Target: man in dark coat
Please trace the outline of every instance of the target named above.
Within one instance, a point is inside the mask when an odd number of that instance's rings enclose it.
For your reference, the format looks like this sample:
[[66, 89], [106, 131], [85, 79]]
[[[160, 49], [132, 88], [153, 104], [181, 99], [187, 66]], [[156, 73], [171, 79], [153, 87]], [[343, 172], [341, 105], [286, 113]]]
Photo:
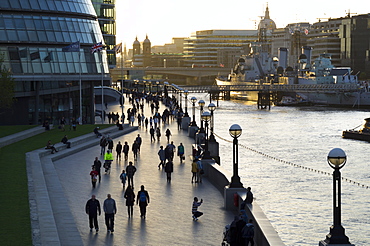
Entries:
[[85, 209], [86, 212], [89, 216], [89, 220], [90, 232], [95, 227], [97, 233], [99, 230], [99, 229], [97, 217], [98, 213], [100, 217], [101, 213], [101, 211], [100, 202], [96, 199], [95, 195], [92, 195], [91, 199], [88, 200], [86, 204]]
[[140, 209], [140, 213], [141, 213], [140, 217], [144, 219], [146, 218], [146, 208], [148, 205], [150, 201], [149, 195], [147, 191], [144, 189], [144, 185], [141, 185], [141, 190], [138, 192], [137, 197], [136, 204], [139, 204]]

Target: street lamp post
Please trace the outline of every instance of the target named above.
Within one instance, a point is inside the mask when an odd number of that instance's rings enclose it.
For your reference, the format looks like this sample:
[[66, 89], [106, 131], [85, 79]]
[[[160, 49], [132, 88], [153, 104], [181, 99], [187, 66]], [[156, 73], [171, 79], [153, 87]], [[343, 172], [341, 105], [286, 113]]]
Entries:
[[182, 109], [182, 90], [179, 90], [179, 94], [180, 106], [181, 111]]
[[196, 97], [192, 97], [191, 99], [193, 110], [193, 120], [191, 124], [191, 126], [197, 126], [195, 119], [195, 103], [197, 100], [197, 98]]
[[156, 90], [157, 96], [159, 91], [158, 89], [159, 85], [159, 81], [156, 81]]
[[[201, 99], [201, 100], [198, 101], [198, 105], [200, 106], [200, 119], [203, 112], [203, 108], [205, 104], [205, 101]], [[203, 121], [201, 121], [201, 126], [200, 131], [201, 131], [203, 130], [204, 132], [203, 123]]]
[[202, 159], [211, 159], [211, 158], [208, 146], [208, 140], [209, 142], [208, 135], [208, 129], [209, 131], [208, 122], [209, 122], [211, 118], [211, 114], [207, 111], [206, 111], [202, 113], [201, 118], [205, 123], [205, 151], [203, 155]]
[[189, 93], [188, 90], [186, 90], [184, 91], [185, 99], [185, 112], [184, 117], [189, 117], [187, 109], [188, 109], [188, 103], [187, 98]]
[[330, 228], [330, 233], [327, 235], [325, 240], [320, 242], [320, 245], [331, 245], [344, 244], [351, 245], [348, 238], [345, 234], [345, 230], [341, 224], [341, 175], [340, 170], [346, 163], [346, 154], [342, 149], [338, 148], [333, 148], [329, 153], [327, 159], [329, 166], [334, 169], [333, 174], [333, 215], [334, 217], [333, 224]]
[[242, 132], [242, 128], [237, 124], [233, 124], [229, 129], [229, 133], [233, 138], [233, 175], [231, 179], [230, 188], [243, 188], [243, 184], [240, 182], [240, 178], [238, 175], [238, 138], [241, 134]]
[[215, 141], [215, 138], [213, 133], [214, 127], [214, 117], [213, 113], [216, 108], [215, 104], [214, 103], [210, 103], [208, 106], [209, 111], [210, 109], [211, 115], [211, 133], [209, 139], [209, 141]]

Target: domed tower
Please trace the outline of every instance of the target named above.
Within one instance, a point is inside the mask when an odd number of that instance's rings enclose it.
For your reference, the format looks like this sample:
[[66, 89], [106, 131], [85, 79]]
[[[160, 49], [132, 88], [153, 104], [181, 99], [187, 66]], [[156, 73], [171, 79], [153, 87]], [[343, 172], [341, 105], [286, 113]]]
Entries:
[[138, 55], [142, 54], [141, 53], [141, 47], [140, 43], [137, 38], [137, 36], [133, 44], [133, 56]]
[[269, 9], [267, 5], [264, 18], [262, 19], [261, 20], [258, 26], [258, 37], [259, 41], [261, 44], [261, 51], [270, 53], [271, 51], [271, 42], [272, 32], [275, 28], [276, 30], [276, 25], [274, 21], [271, 18], [270, 20]]
[[263, 28], [267, 29], [268, 30], [272, 30], [276, 29], [276, 25], [274, 21], [271, 19], [270, 18], [269, 13], [269, 9], [267, 5], [264, 18], [262, 19], [261, 20], [258, 26], [258, 28], [259, 30]]
[[148, 40], [148, 35], [146, 35], [146, 39], [143, 42], [143, 65], [144, 67], [151, 66], [151, 43], [149, 39]]

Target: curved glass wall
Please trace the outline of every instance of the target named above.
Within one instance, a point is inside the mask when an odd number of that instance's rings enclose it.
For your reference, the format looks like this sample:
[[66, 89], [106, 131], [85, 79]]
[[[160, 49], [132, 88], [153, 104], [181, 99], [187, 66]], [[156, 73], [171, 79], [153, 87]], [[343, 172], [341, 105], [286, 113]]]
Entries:
[[[55, 124], [61, 116], [69, 119], [80, 118], [83, 122], [94, 123], [94, 85], [108, 84], [110, 80], [106, 51], [91, 53], [91, 47], [99, 42], [104, 42], [103, 37], [95, 11], [90, 0], [0, 0], [0, 55], [3, 60], [3, 65], [9, 68], [15, 80], [15, 96], [17, 100], [13, 109], [8, 112], [10, 116], [14, 111], [18, 114], [13, 116], [17, 124], [38, 124], [46, 119], [50, 119]], [[80, 49], [74, 52], [63, 52], [62, 48], [76, 42], [80, 42]], [[10, 119], [0, 119], [0, 124], [7, 120], [6, 124], [12, 124]], [[82, 117], [80, 114], [82, 107]]]

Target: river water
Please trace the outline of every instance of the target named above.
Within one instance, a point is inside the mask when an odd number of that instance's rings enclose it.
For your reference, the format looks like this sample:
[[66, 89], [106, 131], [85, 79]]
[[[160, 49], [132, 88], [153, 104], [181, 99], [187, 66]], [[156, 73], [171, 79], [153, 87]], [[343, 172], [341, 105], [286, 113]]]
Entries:
[[[367, 152], [370, 148], [370, 143], [361, 141], [342, 139], [341, 132], [346, 129], [351, 129], [363, 123], [364, 118], [370, 117], [370, 110], [338, 109], [326, 107], [273, 107], [269, 110], [259, 110], [255, 104], [241, 101], [220, 101], [219, 106], [214, 113], [215, 123], [214, 129], [216, 134], [225, 139], [232, 140], [228, 132], [229, 127], [233, 124], [239, 124], [244, 131], [239, 138], [239, 175], [245, 187], [250, 186], [258, 204], [259, 204], [286, 245], [318, 245], [319, 241], [324, 239], [329, 232], [329, 228], [333, 223], [333, 209], [332, 196], [333, 192], [332, 175], [333, 169], [328, 165], [326, 159], [330, 150], [334, 148], [341, 148], [347, 153], [347, 163], [341, 170], [342, 177], [352, 181], [342, 181], [342, 224], [351, 243], [358, 245], [370, 245], [370, 156]], [[220, 145], [221, 165], [232, 174], [232, 143], [216, 138]], [[203, 98], [208, 106], [209, 100], [204, 94], [195, 94], [198, 99]], [[199, 111], [196, 111], [197, 122], [199, 122]], [[189, 114], [193, 113], [189, 103]]]

